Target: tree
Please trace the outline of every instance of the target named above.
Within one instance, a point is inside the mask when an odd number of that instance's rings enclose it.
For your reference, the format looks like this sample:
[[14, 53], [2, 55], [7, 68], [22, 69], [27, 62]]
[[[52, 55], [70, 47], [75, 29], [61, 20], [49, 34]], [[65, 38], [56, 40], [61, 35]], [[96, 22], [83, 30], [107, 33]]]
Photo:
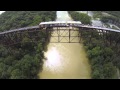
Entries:
[[11, 76], [10, 79], [24, 79], [20, 76], [22, 76], [21, 71], [18, 69], [16, 69], [11, 72]]
[[91, 24], [92, 22], [91, 21], [91, 17], [84, 13], [80, 13], [75, 11], [69, 11], [69, 13], [74, 20], [77, 21], [81, 21], [82, 24]]
[[104, 71], [103, 69], [104, 76], [106, 79], [110, 79], [114, 78], [114, 77], [116, 73], [116, 69], [114, 65], [110, 62], [111, 63], [104, 64]]
[[91, 17], [84, 13], [81, 13], [79, 14], [80, 20], [83, 24], [91, 24], [92, 22], [91, 21]]

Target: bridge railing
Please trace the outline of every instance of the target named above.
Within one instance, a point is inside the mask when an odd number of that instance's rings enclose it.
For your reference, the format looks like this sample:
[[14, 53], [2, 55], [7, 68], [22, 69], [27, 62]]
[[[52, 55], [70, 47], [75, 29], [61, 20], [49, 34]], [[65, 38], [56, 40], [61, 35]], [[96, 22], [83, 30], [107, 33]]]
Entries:
[[[106, 33], [111, 32], [119, 33], [120, 31], [120, 30], [110, 29], [111, 28], [96, 27], [88, 25], [78, 24], [71, 23], [71, 24], [62, 23], [58, 24], [59, 23], [55, 24], [49, 24], [51, 23], [47, 24], [46, 24], [42, 26], [42, 25], [35, 26], [22, 28], [11, 30], [3, 32], [0, 32], [0, 43], [4, 43], [5, 41], [6, 45], [9, 41], [10, 40], [12, 40], [11, 36], [12, 37], [14, 37], [14, 41], [15, 40], [17, 41], [15, 37], [17, 37], [18, 40], [20, 37], [15, 36], [18, 35], [20, 36], [21, 33], [21, 36], [24, 32], [28, 32], [29, 35], [29, 33], [31, 34], [37, 31], [39, 32], [40, 31], [45, 31], [47, 35], [49, 34], [52, 38], [52, 34], [51, 34], [53, 30], [54, 27], [73, 27], [78, 28], [77, 32], [81, 32], [80, 33], [84, 31], [88, 31], [93, 32], [93, 30], [95, 30], [99, 33], [104, 33], [108, 34]], [[71, 38], [69, 37], [72, 37], [71, 34], [72, 31], [75, 32], [75, 30], [73, 30], [69, 28], [70, 29], [63, 30], [65, 33], [65, 30], [68, 34], [69, 35], [65, 37], [68, 37], [68, 42], [71, 42]], [[58, 36], [57, 35], [58, 39], [58, 42], [60, 42], [60, 38], [65, 36], [61, 36], [60, 32], [59, 34], [60, 30], [56, 29], [56, 33]], [[79, 34], [77, 37], [76, 35], [76, 38], [81, 37]], [[50, 29], [51, 27], [51, 31]]]

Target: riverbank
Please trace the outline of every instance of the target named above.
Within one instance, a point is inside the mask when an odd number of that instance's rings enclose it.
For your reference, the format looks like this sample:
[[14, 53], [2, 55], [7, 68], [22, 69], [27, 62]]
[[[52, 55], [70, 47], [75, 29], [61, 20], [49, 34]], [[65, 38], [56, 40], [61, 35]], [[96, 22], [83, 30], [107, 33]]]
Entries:
[[[83, 37], [91, 33], [87, 32], [83, 32], [82, 34], [83, 38], [82, 36], [84, 42], [84, 46], [86, 49], [87, 55], [90, 61], [92, 71], [91, 74], [91, 78], [96, 79], [114, 79], [118, 78], [117, 75], [117, 66], [118, 68], [120, 64], [118, 63], [120, 63], [118, 57], [119, 59], [119, 43], [117, 49], [116, 48], [113, 43], [113, 45], [106, 46], [102, 39], [100, 37], [99, 39], [99, 34], [94, 31], [94, 35], [91, 38], [91, 43], [87, 42], [89, 41], [89, 38], [85, 38]], [[76, 14], [72, 15], [73, 19], [75, 18], [77, 18], [73, 16]], [[108, 43], [110, 41], [106, 39]], [[76, 12], [71, 12], [74, 13], [78, 13]], [[115, 34], [113, 33], [112, 33], [113, 35]]]
[[[44, 55], [43, 51], [47, 48], [44, 47], [47, 46], [48, 42], [47, 44], [44, 40], [43, 42], [43, 37], [47, 36], [46, 35], [44, 32], [41, 31], [37, 32], [33, 32], [29, 33], [31, 37], [29, 37], [28, 33], [24, 32], [23, 31], [21, 35], [23, 39], [21, 40], [17, 40], [17, 42], [20, 41], [22, 41], [17, 44], [17, 43], [8, 47], [4, 47], [3, 45], [0, 45], [0, 79], [38, 79], [38, 73], [43, 70], [42, 69], [44, 56]], [[51, 21], [55, 20], [56, 16], [56, 12], [54, 11], [17, 11], [7, 11], [0, 15], [0, 30], [1, 32], [7, 30], [8, 30], [25, 27], [30, 26], [38, 25], [41, 21], [46, 21], [53, 20]], [[16, 34], [17, 39], [21, 39], [22, 38], [18, 38]], [[14, 44], [16, 41], [13, 40]], [[12, 40], [12, 35], [11, 38]], [[5, 23], [2, 23], [3, 22]]]

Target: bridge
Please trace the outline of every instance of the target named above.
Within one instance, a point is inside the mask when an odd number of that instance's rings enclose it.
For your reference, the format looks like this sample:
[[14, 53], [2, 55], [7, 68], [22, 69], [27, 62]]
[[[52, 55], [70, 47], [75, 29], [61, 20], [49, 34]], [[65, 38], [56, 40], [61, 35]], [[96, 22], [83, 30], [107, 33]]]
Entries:
[[[24, 37], [26, 37], [30, 38], [32, 42], [36, 42], [39, 41], [39, 38], [43, 38], [43, 41], [47, 41], [48, 39], [48, 42], [50, 38], [54, 38], [57, 40], [55, 41], [54, 39], [54, 42], [50, 41], [50, 43], [80, 43], [82, 41], [81, 37], [85, 37], [90, 39], [89, 41], [91, 42], [91, 37], [95, 34], [93, 33], [98, 33], [98, 34], [104, 41], [105, 43], [107, 38], [110, 42], [110, 44], [115, 42], [113, 41], [116, 41], [116, 44], [120, 42], [120, 30], [111, 29], [109, 28], [97, 27], [88, 25], [84, 25], [82, 24], [78, 21], [51, 21], [49, 22], [42, 22], [37, 26], [26, 27], [12, 30], [1, 32], [0, 33], [0, 44], [2, 44], [6, 46], [15, 45], [13, 44], [21, 43]], [[42, 36], [40, 36], [39, 32], [40, 33], [47, 34]], [[63, 42], [62, 40], [63, 38], [67, 38], [66, 41]], [[84, 32], [89, 32], [89, 34], [83, 35]], [[79, 38], [79, 41], [74, 41], [75, 38]], [[79, 33], [75, 35], [72, 33], [74, 33], [76, 32]], [[66, 34], [63, 34], [64, 33]]]

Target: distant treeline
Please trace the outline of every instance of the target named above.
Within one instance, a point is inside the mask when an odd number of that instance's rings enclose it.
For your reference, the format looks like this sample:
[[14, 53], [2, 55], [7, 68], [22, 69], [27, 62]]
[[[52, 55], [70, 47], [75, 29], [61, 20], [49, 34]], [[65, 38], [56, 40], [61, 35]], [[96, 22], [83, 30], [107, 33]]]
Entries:
[[114, 16], [119, 18], [120, 20], [120, 11], [102, 11], [105, 12]]
[[[23, 34], [26, 34], [26, 35], [25, 39], [24, 37], [21, 43], [12, 46], [6, 47], [5, 47], [2, 45], [0, 45], [0, 79], [33, 79], [40, 78], [39, 76], [38, 78], [38, 73], [42, 71], [43, 59], [45, 59], [43, 51], [45, 51], [47, 46], [47, 43], [49, 42], [44, 42], [42, 37], [41, 36], [45, 37], [46, 35], [46, 33], [42, 32], [38, 32], [37, 34], [39, 34], [37, 38], [38, 40], [38, 42], [31, 42], [31, 40], [32, 39], [28, 38], [26, 33]], [[8, 11], [0, 15], [0, 31], [3, 31], [13, 29], [20, 28], [28, 26], [38, 25], [40, 22], [44, 21], [55, 20], [56, 18], [56, 12], [54, 11]], [[37, 35], [35, 34], [37, 33], [33, 33], [32, 35]]]

